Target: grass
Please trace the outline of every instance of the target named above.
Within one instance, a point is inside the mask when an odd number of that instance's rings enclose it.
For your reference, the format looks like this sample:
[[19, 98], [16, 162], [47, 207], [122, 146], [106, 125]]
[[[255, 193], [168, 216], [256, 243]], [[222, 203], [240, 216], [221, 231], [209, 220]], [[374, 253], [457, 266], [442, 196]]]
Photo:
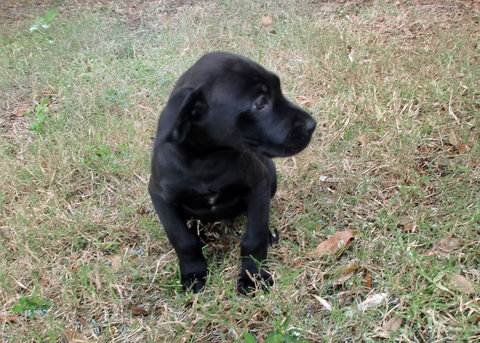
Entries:
[[[296, 342], [390, 341], [403, 342], [471, 342], [480, 340], [480, 165], [479, 124], [480, 117], [479, 2], [431, 1], [229, 1], [180, 2], [159, 0], [148, 2], [1, 2], [0, 75], [0, 307], [0, 340], [10, 342], [42, 341], [199, 342]], [[239, 224], [222, 239], [213, 239], [205, 249], [211, 271], [206, 290], [196, 295], [183, 293], [180, 288], [176, 258], [156, 218], [146, 190], [152, 139], [156, 129], [156, 122], [177, 77], [200, 56], [210, 50], [227, 50], [248, 56], [280, 75], [285, 94], [313, 114], [320, 124], [310, 147], [296, 157], [276, 160], [281, 184], [273, 203], [271, 225], [279, 229], [282, 241], [269, 250], [270, 268], [277, 282], [271, 291], [249, 299], [236, 294], [235, 283], [239, 269]], [[336, 231], [356, 229], [355, 242], [334, 256], [311, 259], [305, 255]], [[53, 9], [58, 10], [49, 27], [30, 32], [38, 17]], [[358, 306], [373, 295], [386, 294], [385, 300], [361, 311]], [[275, 18], [272, 27], [260, 26], [264, 12]], [[213, 228], [212, 238], [224, 235], [222, 226]]]

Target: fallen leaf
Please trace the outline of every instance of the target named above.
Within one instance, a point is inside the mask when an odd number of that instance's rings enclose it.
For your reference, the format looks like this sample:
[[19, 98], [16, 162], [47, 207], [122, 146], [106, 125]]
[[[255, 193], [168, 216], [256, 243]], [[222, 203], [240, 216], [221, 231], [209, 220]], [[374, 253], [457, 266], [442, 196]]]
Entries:
[[143, 207], [140, 207], [137, 209], [137, 213], [141, 215], [144, 215], [148, 213], [147, 208], [142, 206]]
[[470, 146], [467, 144], [463, 143], [463, 142], [457, 135], [454, 130], [450, 130], [449, 136], [448, 143], [454, 147], [455, 147], [459, 154], [464, 154], [470, 151]]
[[119, 255], [115, 254], [107, 257], [110, 259], [112, 268], [114, 271], [118, 271], [120, 269], [121, 263], [121, 259]]
[[341, 271], [343, 273], [348, 273], [353, 272], [357, 270], [358, 270], [358, 266], [356, 261], [355, 261], [351, 263], [348, 267]]
[[324, 307], [329, 311], [333, 310], [331, 305], [328, 301], [321, 297], [316, 295], [312, 295], [320, 302], [320, 304]]
[[413, 36], [413, 32], [408, 28], [403, 28], [403, 31], [406, 36], [411, 37]]
[[403, 231], [406, 232], [414, 232], [416, 227], [415, 223], [414, 222], [410, 222], [412, 223], [409, 223], [403, 227]]
[[368, 273], [366, 277], [365, 283], [365, 287], [370, 290], [372, 287], [372, 277], [370, 273]]
[[338, 275], [335, 280], [335, 286], [342, 285], [351, 278], [358, 269], [358, 264], [357, 266], [356, 262], [352, 262], [348, 267], [344, 269], [337, 272]]
[[399, 217], [398, 221], [398, 225], [404, 226], [412, 222], [412, 218], [410, 216], [406, 215], [403, 215]]
[[346, 231], [337, 232], [332, 236], [318, 245], [313, 251], [307, 253], [306, 256], [309, 257], [328, 255], [332, 255], [336, 253], [340, 250], [349, 245], [352, 239], [357, 233], [355, 230], [344, 230]]
[[92, 257], [89, 257], [84, 260], [80, 259], [80, 256], [74, 254], [70, 256], [76, 256], [76, 258], [71, 258], [73, 262], [73, 260], [77, 260], [71, 267], [71, 268], [74, 272], [79, 266], [88, 264], [92, 259]]
[[449, 256], [449, 254], [457, 250], [461, 247], [461, 243], [460, 239], [451, 237], [446, 237], [434, 243], [432, 248], [426, 251], [427, 256], [428, 255], [436, 255]]
[[365, 147], [367, 144], [367, 137], [365, 133], [362, 133], [357, 139], [358, 145], [361, 145], [359, 146]]
[[97, 265], [97, 267], [94, 272], [94, 277], [90, 277], [90, 280], [94, 285], [97, 291], [100, 291], [102, 288], [100, 274]]
[[7, 324], [17, 322], [17, 315], [12, 315], [7, 312], [0, 312], [0, 324]]
[[49, 279], [45, 279], [47, 278], [42, 277], [39, 282], [42, 287], [46, 288], [50, 286], [50, 284], [51, 280]]
[[351, 63], [353, 63], [354, 59], [354, 55], [355, 53], [354, 49], [350, 46], [347, 47], [347, 48], [349, 52], [348, 57]]
[[407, 215], [403, 215], [405, 216], [400, 216], [398, 220], [398, 224], [402, 229], [405, 232], [411, 232], [415, 231], [416, 227], [416, 224], [412, 217]]
[[350, 305], [354, 300], [353, 292], [350, 290], [346, 291], [344, 291], [337, 294], [336, 297], [338, 300], [338, 304], [340, 308], [342, 308], [347, 305]]
[[15, 117], [19, 117], [25, 114], [29, 108], [30, 107], [26, 104], [21, 104], [15, 109], [15, 113], [14, 115]]
[[147, 313], [146, 309], [142, 307], [136, 306], [138, 305], [133, 304], [131, 307], [132, 314], [137, 316], [139, 315], [143, 315]]
[[76, 331], [72, 330], [65, 330], [64, 332], [65, 340], [69, 343], [75, 343], [86, 342], [86, 338], [84, 334], [81, 332]]
[[461, 144], [457, 146], [458, 151], [460, 154], [464, 154], [470, 150], [470, 149], [467, 145], [463, 144]]
[[265, 14], [264, 14], [262, 18], [262, 22], [261, 22], [263, 27], [268, 27], [272, 25], [273, 23], [273, 17], [271, 15]]
[[476, 144], [480, 139], [480, 137], [476, 135], [473, 134], [469, 136], [467, 143], [468, 143], [468, 147], [476, 145]]
[[393, 316], [393, 317], [388, 320], [389, 321], [384, 322], [383, 326], [383, 330], [387, 331], [396, 332], [401, 326], [403, 322], [403, 319], [397, 316]]
[[454, 274], [450, 275], [450, 282], [454, 288], [455, 288], [459, 291], [466, 294], [470, 294], [475, 292], [475, 287], [474, 289], [473, 283], [463, 276], [459, 274]]
[[457, 136], [455, 131], [454, 130], [450, 130], [449, 134], [449, 138], [448, 141], [451, 145], [456, 147], [459, 143], [459, 140]]
[[336, 286], [345, 284], [354, 274], [354, 271], [349, 271], [344, 273], [338, 277], [336, 278], [335, 283]]
[[459, 248], [461, 244], [460, 240], [457, 238], [450, 237], [446, 237], [441, 240], [435, 244], [436, 248], [439, 249], [446, 251], [453, 251], [459, 249]]
[[46, 161], [42, 161], [41, 164], [41, 168], [42, 166], [43, 171], [48, 171], [49, 169], [47, 164]]
[[358, 305], [358, 309], [362, 311], [363, 311], [370, 308], [378, 306], [383, 303], [386, 299], [388, 295], [385, 293], [381, 293], [377, 294], [372, 294], [367, 297], [363, 302]]

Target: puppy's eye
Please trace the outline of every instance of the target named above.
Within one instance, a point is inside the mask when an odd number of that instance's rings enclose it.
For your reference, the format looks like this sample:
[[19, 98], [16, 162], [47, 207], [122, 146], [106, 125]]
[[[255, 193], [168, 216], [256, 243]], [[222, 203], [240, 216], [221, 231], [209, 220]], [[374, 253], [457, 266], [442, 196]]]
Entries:
[[262, 96], [258, 99], [257, 99], [253, 105], [253, 109], [256, 110], [260, 110], [264, 108], [267, 103], [266, 100], [266, 98]]

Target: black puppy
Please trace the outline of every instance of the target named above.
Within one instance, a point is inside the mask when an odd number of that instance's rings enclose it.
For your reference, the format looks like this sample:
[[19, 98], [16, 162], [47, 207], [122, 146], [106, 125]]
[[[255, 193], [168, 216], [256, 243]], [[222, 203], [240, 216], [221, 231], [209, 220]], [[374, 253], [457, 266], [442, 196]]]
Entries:
[[224, 52], [213, 52], [203, 56], [179, 78], [160, 118], [153, 151], [152, 168], [149, 190], [153, 204], [169, 239], [179, 258], [182, 286], [197, 292], [204, 286], [207, 273], [207, 265], [202, 252], [202, 245], [196, 231], [188, 228], [186, 223], [191, 217], [206, 222], [232, 218], [243, 212], [247, 212], [247, 228], [241, 242], [242, 265], [238, 285], [239, 292], [246, 293], [255, 288], [255, 279], [260, 279], [269, 284], [273, 283], [271, 275], [260, 266], [267, 256], [267, 247], [272, 238], [269, 228], [270, 200], [276, 190], [276, 169], [271, 157], [284, 157], [297, 154], [309, 144], [316, 123], [310, 115], [287, 100], [281, 92], [279, 78], [256, 63], [244, 57]]

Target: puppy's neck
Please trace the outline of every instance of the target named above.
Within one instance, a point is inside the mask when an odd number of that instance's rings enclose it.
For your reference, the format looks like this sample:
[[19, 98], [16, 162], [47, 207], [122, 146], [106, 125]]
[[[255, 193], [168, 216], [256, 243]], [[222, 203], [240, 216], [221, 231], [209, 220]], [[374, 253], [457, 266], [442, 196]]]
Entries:
[[235, 149], [227, 146], [221, 146], [213, 144], [211, 145], [204, 142], [200, 142], [193, 140], [186, 139], [186, 140], [176, 146], [177, 149], [182, 155], [191, 156], [194, 158], [200, 158], [227, 152], [235, 152]]
[[192, 129], [181, 143], [177, 144], [177, 148], [182, 154], [193, 155], [196, 157], [208, 156], [214, 154], [226, 152], [233, 152], [236, 150], [234, 148], [224, 145], [219, 144], [205, 133], [199, 130], [192, 128]]

